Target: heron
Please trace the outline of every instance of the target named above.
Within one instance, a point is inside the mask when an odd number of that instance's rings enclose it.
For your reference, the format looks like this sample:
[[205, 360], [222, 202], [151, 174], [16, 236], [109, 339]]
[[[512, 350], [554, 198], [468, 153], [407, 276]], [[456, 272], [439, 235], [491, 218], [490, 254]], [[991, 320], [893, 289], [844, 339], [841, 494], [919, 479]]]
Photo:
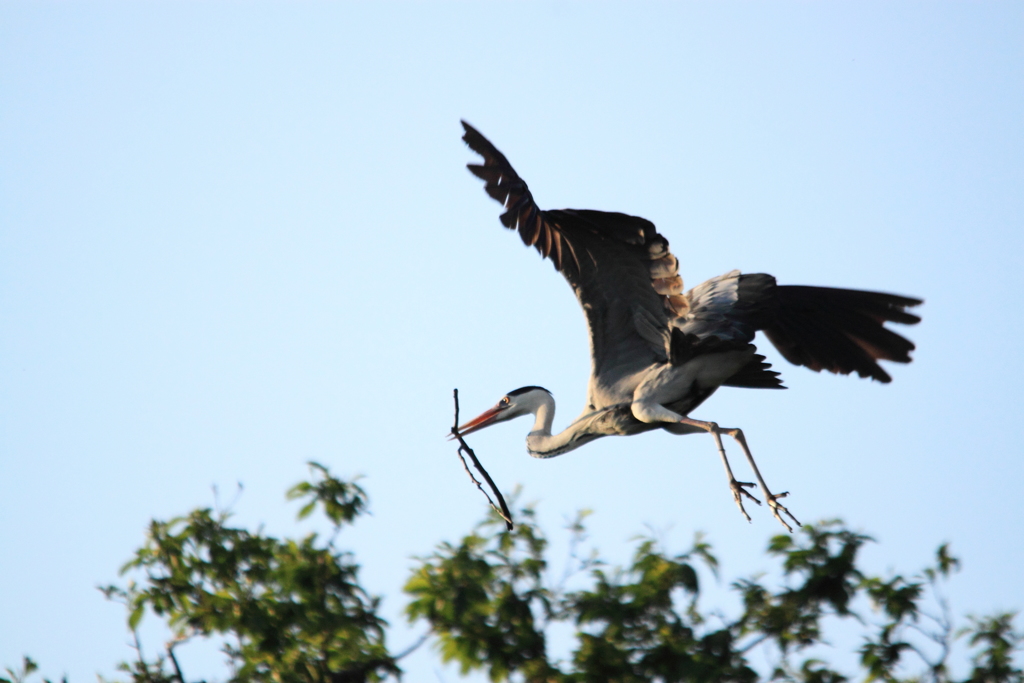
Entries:
[[536, 458], [556, 457], [607, 435], [631, 435], [659, 429], [678, 435], [707, 433], [712, 436], [725, 469], [733, 499], [749, 523], [743, 500], [761, 503], [750, 491], [756, 484], [735, 479], [721, 438], [726, 434], [740, 446], [772, 515], [791, 532], [787, 517], [799, 526], [797, 518], [780, 502], [789, 492], [772, 493], [763, 479], [742, 430], [688, 416], [721, 387], [784, 389], [780, 376], [752, 344], [758, 331], [792, 364], [847, 375], [851, 373], [883, 383], [892, 381], [879, 360], [908, 363], [915, 344], [888, 328], [885, 323], [917, 324], [921, 317], [905, 310], [924, 303], [921, 299], [881, 292], [809, 286], [779, 285], [771, 274], [731, 271], [684, 291], [678, 260], [651, 221], [624, 213], [576, 209], [540, 210], [529, 189], [504, 155], [474, 127], [462, 120], [465, 144], [483, 159], [466, 167], [485, 183], [485, 192], [504, 206], [499, 221], [552, 263], [572, 288], [585, 315], [589, 333], [591, 368], [586, 404], [580, 416], [560, 433], [551, 433], [556, 404], [551, 392], [539, 386], [525, 386], [506, 393], [493, 407], [457, 428], [462, 436], [521, 416], [532, 415], [535, 421], [526, 439], [527, 453]]

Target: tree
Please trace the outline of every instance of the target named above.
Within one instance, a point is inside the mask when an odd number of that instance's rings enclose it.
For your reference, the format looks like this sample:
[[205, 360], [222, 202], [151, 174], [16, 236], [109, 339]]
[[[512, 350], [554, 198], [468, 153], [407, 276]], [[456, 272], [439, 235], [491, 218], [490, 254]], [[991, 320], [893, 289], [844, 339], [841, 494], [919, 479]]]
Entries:
[[[868, 681], [952, 683], [950, 648], [956, 637], [965, 637], [974, 651], [964, 683], [1024, 683], [1024, 672], [1013, 662], [1024, 641], [1011, 612], [970, 619], [966, 627], [956, 630], [940, 585], [960, 564], [945, 545], [938, 549], [934, 564], [911, 576], [870, 577], [857, 564], [858, 550], [872, 539], [833, 521], [804, 526], [797, 535], [771, 538], [767, 554], [779, 563], [785, 581], [773, 587], [754, 577], [734, 581], [743, 609], [731, 617], [699, 607], [701, 567], [717, 575], [718, 563], [709, 544], [699, 536], [685, 553], [670, 554], [651, 538], [640, 539], [629, 567], [611, 568], [594, 553], [581, 557], [579, 549], [585, 540], [584, 512], [570, 526], [572, 569], [557, 582], [550, 582], [545, 538], [530, 507], [522, 507], [512, 530], [493, 512], [457, 544], [443, 543], [415, 569], [407, 584], [409, 619], [425, 622], [444, 662], [456, 662], [464, 672], [484, 670], [493, 681], [565, 682], [732, 681], [744, 683], [765, 680], [837, 683], [850, 679], [813, 655], [832, 620], [850, 620], [863, 630], [859, 675]], [[162, 655], [147, 660], [136, 635], [137, 659], [120, 665], [132, 683], [192, 683], [179, 668], [174, 649], [195, 638], [227, 637], [223, 650], [232, 672], [231, 683], [339, 683], [380, 680], [400, 676], [399, 660], [407, 653], [391, 654], [385, 645], [386, 624], [378, 614], [379, 601], [360, 587], [353, 555], [335, 548], [337, 533], [366, 509], [366, 493], [355, 483], [334, 478], [324, 466], [312, 462], [313, 479], [290, 488], [287, 498], [304, 500], [299, 519], [321, 510], [335, 531], [326, 541], [313, 533], [294, 541], [230, 526], [230, 515], [203, 508], [167, 522], [152, 521], [147, 540], [121, 571], [132, 578], [125, 587], [106, 586], [106, 596], [125, 603], [132, 633], [147, 612], [165, 621], [175, 634]], [[576, 642], [568, 661], [555, 661], [547, 651], [548, 632], [555, 623], [573, 624]], [[20, 670], [10, 670], [0, 683], [23, 683], [38, 667], [27, 656]], [[756, 649], [766, 650], [775, 664], [770, 671], [756, 671], [749, 658]], [[570, 574], [587, 585], [573, 591], [565, 587]]]
[[[946, 666], [955, 631], [938, 583], [960, 565], [944, 545], [938, 549], [935, 564], [911, 578], [866, 576], [856, 563], [858, 551], [871, 538], [844, 528], [838, 520], [803, 527], [796, 536], [780, 535], [771, 539], [767, 554], [780, 560], [786, 584], [773, 589], [752, 578], [740, 579], [732, 584], [742, 597], [743, 611], [730, 619], [699, 609], [698, 562], [717, 574], [718, 563], [707, 543], [699, 536], [687, 552], [670, 556], [652, 539], [640, 539], [630, 567], [607, 569], [598, 557], [586, 557], [581, 568], [590, 571], [592, 586], [569, 593], [544, 583], [546, 541], [534, 524], [532, 510], [523, 509], [516, 530], [507, 532], [495, 513], [458, 545], [443, 544], [419, 566], [405, 588], [413, 598], [408, 607], [409, 616], [428, 621], [444, 660], [457, 662], [463, 671], [486, 670], [495, 682], [517, 674], [527, 681], [615, 681], [625, 683], [653, 681], [755, 681], [763, 677], [771, 680], [836, 683], [850, 679], [813, 656], [800, 656], [823, 641], [827, 618], [852, 620], [862, 627], [864, 641], [858, 652], [863, 674], [868, 681], [952, 681]], [[973, 620], [960, 634], [969, 636], [971, 645], [979, 646], [968, 681], [1022, 682], [1024, 674], [1010, 663], [1023, 638], [1012, 629], [1013, 613]], [[577, 641], [571, 661], [561, 666], [551, 661], [545, 650], [545, 628], [558, 621], [575, 625]], [[756, 648], [766, 648], [778, 663], [765, 677], [751, 668], [748, 655]], [[882, 615], [874, 620], [853, 610], [864, 597]], [[585, 532], [580, 519], [570, 528], [577, 543]]]
[[130, 582], [126, 588], [111, 586], [103, 588], [108, 597], [123, 601], [129, 610], [128, 625], [133, 632], [147, 610], [166, 620], [175, 635], [166, 652], [174, 673], [167, 671], [165, 658], [146, 663], [138, 646], [138, 661], [121, 666], [136, 682], [165, 683], [185, 680], [174, 654], [174, 647], [195, 637], [229, 636], [223, 650], [234, 673], [232, 682], [316, 683], [379, 680], [399, 670], [385, 645], [384, 622], [377, 614], [379, 599], [368, 595], [358, 583], [358, 567], [350, 553], [339, 551], [333, 543], [339, 531], [365, 510], [367, 494], [354, 482], [342, 482], [317, 463], [310, 463], [315, 480], [298, 484], [287, 492], [288, 499], [306, 499], [297, 516], [303, 520], [319, 507], [335, 531], [325, 543], [313, 532], [300, 540], [280, 539], [228, 525], [230, 515], [205, 508], [166, 522], [152, 521], [146, 542], [121, 571], [143, 573], [142, 583]]

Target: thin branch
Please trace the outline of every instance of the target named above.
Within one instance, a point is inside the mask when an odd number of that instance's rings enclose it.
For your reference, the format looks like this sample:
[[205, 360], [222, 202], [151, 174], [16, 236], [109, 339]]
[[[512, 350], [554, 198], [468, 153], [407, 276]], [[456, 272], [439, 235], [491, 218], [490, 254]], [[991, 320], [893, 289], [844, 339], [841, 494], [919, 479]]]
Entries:
[[[506, 524], [507, 530], [513, 530], [512, 516], [501, 493], [472, 450], [464, 440], [458, 430], [459, 414], [458, 388], [453, 390], [455, 418], [450, 434], [459, 442], [458, 454], [466, 472], [472, 481], [485, 496], [493, 509], [502, 517]], [[479, 480], [473, 474], [466, 463], [463, 453], [467, 454], [471, 459], [475, 467], [482, 475], [495, 495], [500, 505], [496, 505]]]
[[134, 643], [131, 647], [137, 651], [139, 661], [146, 669], [148, 671], [143, 654], [142, 645], [137, 629], [132, 629], [132, 634]]
[[570, 578], [601, 562], [596, 559], [596, 551], [592, 548], [590, 557], [581, 560], [578, 553], [580, 545], [588, 538], [582, 524], [582, 519], [587, 515], [578, 511], [576, 520], [566, 527], [570, 532], [570, 537], [568, 553], [562, 577], [558, 583], [553, 589], [553, 593], [557, 596], [562, 594]]
[[182, 641], [175, 640], [167, 643], [167, 651], [170, 659], [174, 667], [175, 673], [179, 683], [186, 683], [184, 678], [178, 661], [174, 653], [174, 647]]
[[934, 574], [929, 580], [933, 595], [941, 610], [941, 615], [937, 617], [931, 616], [941, 630], [941, 634], [932, 635], [933, 640], [939, 644], [941, 652], [938, 662], [933, 666], [935, 680], [939, 680], [939, 671], [944, 672], [950, 653], [952, 644], [954, 623], [951, 609], [947, 598], [941, 589]]
[[415, 642], [410, 646], [398, 654], [393, 656], [393, 660], [397, 661], [409, 655], [425, 643], [430, 635], [429, 633], [425, 633]]
[[762, 643], [770, 637], [766, 634], [762, 634], [757, 637], [752, 641], [746, 645], [736, 650], [740, 655], [744, 655], [748, 652]]
[[923, 627], [913, 623], [906, 623], [905, 627], [916, 632], [945, 649], [948, 641], [948, 632], [944, 630], [945, 631], [940, 632], [929, 630]]

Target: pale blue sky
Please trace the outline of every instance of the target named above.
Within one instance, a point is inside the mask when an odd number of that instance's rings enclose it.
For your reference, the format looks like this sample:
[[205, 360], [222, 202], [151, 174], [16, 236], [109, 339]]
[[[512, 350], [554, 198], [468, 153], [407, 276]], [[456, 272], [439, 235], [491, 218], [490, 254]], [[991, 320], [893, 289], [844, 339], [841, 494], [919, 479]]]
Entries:
[[[96, 592], [141, 543], [147, 520], [180, 514], [244, 483], [237, 519], [279, 533], [301, 533], [282, 494], [316, 458], [341, 475], [364, 474], [374, 513], [340, 538], [361, 560], [366, 585], [383, 596], [397, 651], [423, 630], [403, 627], [401, 586], [414, 556], [465, 533], [485, 510], [446, 440], [453, 387], [460, 387], [465, 413], [476, 413], [521, 384], [543, 384], [558, 399], [557, 429], [581, 409], [589, 366], [583, 317], [561, 276], [498, 224], [499, 208], [463, 166], [474, 157], [460, 140], [459, 118], [470, 120], [508, 156], [543, 206], [617, 210], [647, 217], [670, 240], [688, 286], [733, 268], [775, 274], [780, 282], [878, 289], [924, 297], [923, 323], [907, 332], [919, 350], [888, 386], [791, 367], [765, 344], [790, 391], [723, 390], [693, 415], [744, 428], [770, 486], [791, 490], [790, 508], [803, 520], [839, 517], [881, 540], [864, 555], [875, 570], [919, 568], [945, 540], [965, 561], [950, 590], [957, 613], [1023, 606], [1024, 518], [1019, 499], [1024, 470], [1020, 437], [1024, 198], [1024, 7], [1018, 3], [200, 3], [0, 3], [0, 662], [1, 667], [31, 653], [49, 674], [84, 683], [130, 655], [121, 610]], [[578, 508], [593, 508], [592, 539], [614, 561], [629, 558], [629, 537], [650, 525], [681, 550], [696, 529], [708, 532], [728, 578], [765, 569], [764, 544], [782, 528], [761, 508], [748, 525], [733, 507], [711, 439], [657, 434], [601, 441], [549, 462], [525, 455], [525, 422], [483, 431], [471, 441], [497, 482], [522, 486], [551, 533]], [[411, 680], [455, 679], [425, 649], [407, 661]], [[213, 653], [182, 652], [189, 677], [218, 677]]]

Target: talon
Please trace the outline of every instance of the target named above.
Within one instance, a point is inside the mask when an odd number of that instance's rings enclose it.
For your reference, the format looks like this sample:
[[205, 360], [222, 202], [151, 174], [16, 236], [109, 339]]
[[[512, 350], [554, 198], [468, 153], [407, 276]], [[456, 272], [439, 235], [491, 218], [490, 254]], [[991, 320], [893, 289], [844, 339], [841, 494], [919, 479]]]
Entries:
[[730, 483], [730, 487], [733, 491], [735, 496], [745, 496], [759, 505], [761, 505], [761, 501], [746, 490], [746, 487], [753, 488], [756, 484], [749, 482], [741, 482], [733, 479]]
[[802, 525], [789, 510], [777, 500], [788, 495], [788, 491], [780, 494], [770, 494], [766, 496], [769, 506], [772, 511], [774, 517], [786, 528], [788, 532], [792, 533], [792, 528], [779, 513], [781, 512], [788, 516], [798, 527], [802, 527]]
[[729, 486], [733, 494], [734, 500], [741, 512], [748, 522], [752, 522], [752, 518], [748, 514], [743, 505], [743, 496], [745, 496], [759, 505], [761, 504], [760, 500], [750, 494], [744, 487], [753, 487], [754, 483], [744, 482], [740, 482], [731, 478]]
[[[788, 509], [777, 501], [789, 495], [788, 491], [777, 494], [772, 494], [761, 476], [741, 429], [737, 428], [727, 428], [720, 431], [733, 437], [739, 444], [748, 462], [753, 470], [762, 491], [774, 517], [792, 534], [793, 528], [783, 519], [783, 514], [787, 516], [798, 526], [803, 526]], [[726, 468], [731, 478], [731, 470], [726, 463]], [[724, 452], [722, 454], [724, 460]]]

